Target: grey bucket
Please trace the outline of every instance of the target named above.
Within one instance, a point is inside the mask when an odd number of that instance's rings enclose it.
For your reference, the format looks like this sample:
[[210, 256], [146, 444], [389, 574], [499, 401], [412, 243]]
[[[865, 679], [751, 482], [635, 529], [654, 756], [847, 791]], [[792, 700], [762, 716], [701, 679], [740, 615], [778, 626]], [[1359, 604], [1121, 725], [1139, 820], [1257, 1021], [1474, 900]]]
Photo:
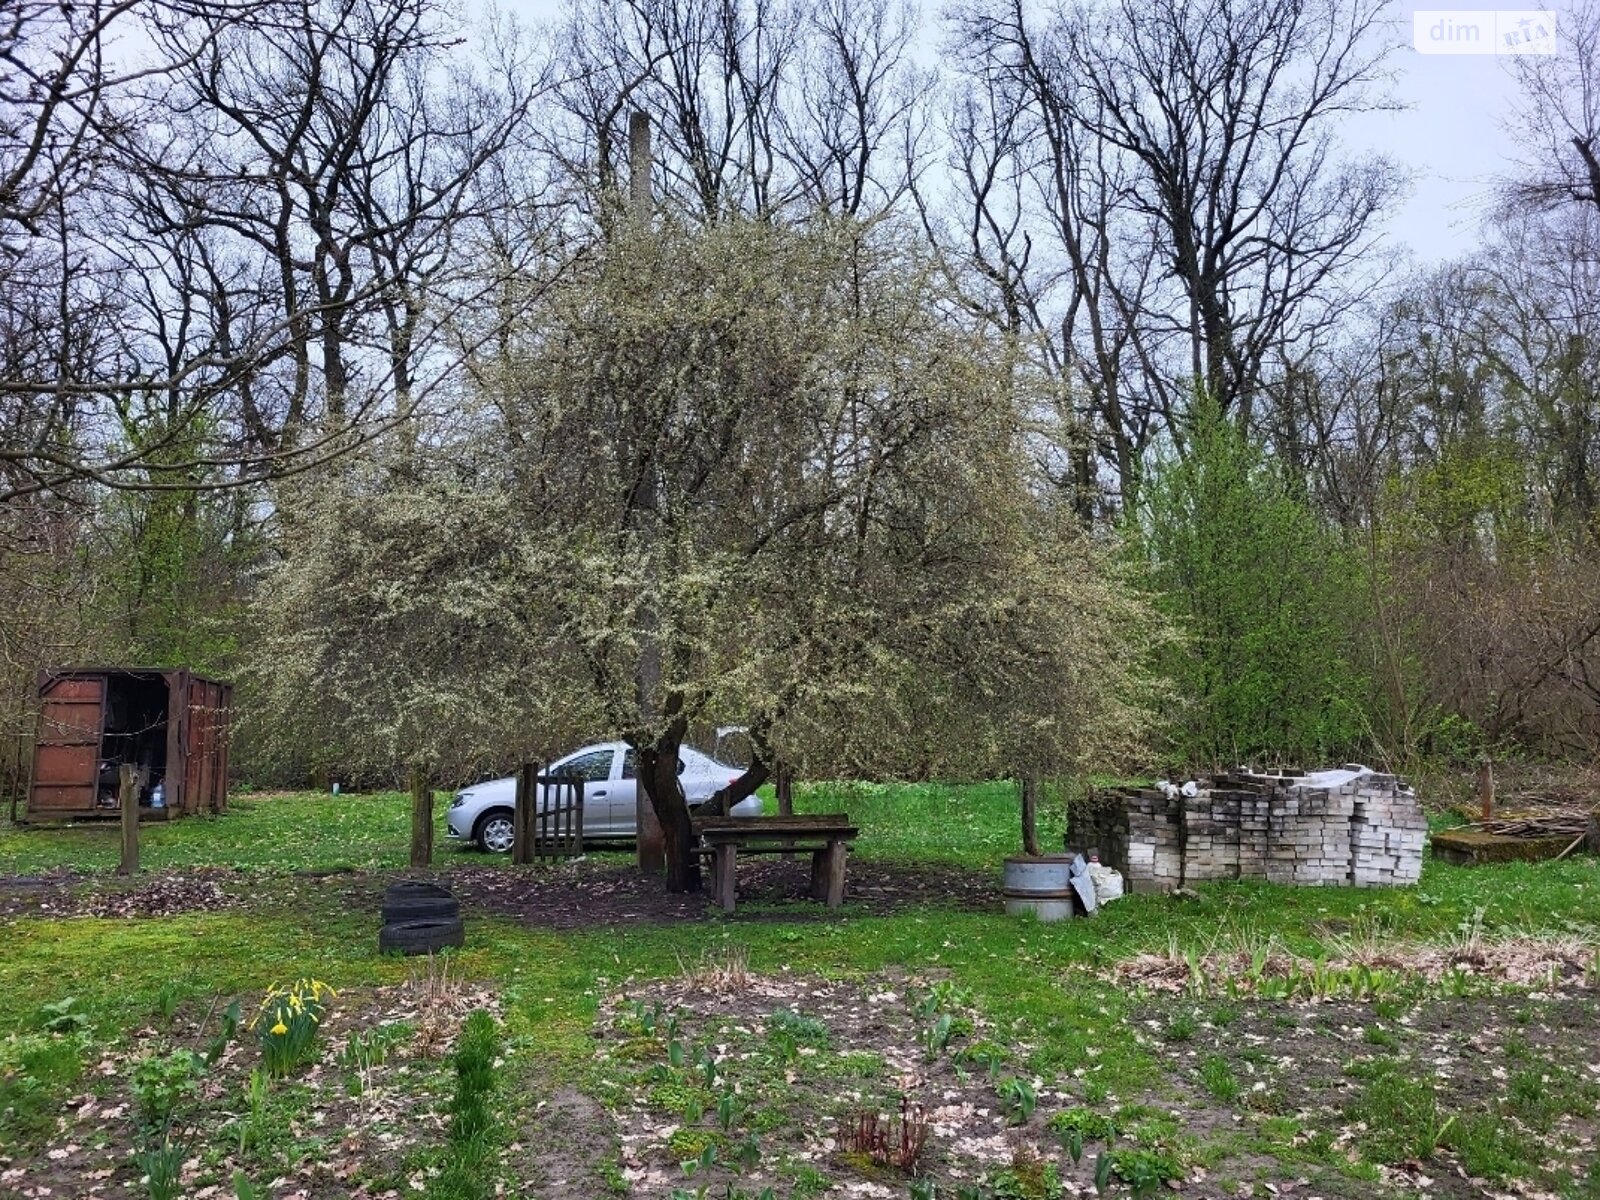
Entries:
[[1071, 876], [1072, 855], [1049, 855], [1036, 857], [1018, 856], [1006, 858], [1004, 866], [1003, 892], [1007, 915], [1033, 914], [1039, 921], [1052, 922], [1071, 918], [1076, 915], [1075, 891]]

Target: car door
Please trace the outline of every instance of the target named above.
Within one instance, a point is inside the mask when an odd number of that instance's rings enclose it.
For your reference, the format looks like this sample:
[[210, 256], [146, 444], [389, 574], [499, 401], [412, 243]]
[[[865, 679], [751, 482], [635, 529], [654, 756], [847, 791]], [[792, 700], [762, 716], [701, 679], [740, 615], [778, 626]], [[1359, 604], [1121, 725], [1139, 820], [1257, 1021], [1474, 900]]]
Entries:
[[612, 791], [616, 785], [613, 778], [617, 755], [615, 748], [601, 747], [580, 752], [565, 760], [552, 764], [552, 773], [576, 775], [584, 781], [584, 837], [609, 837], [619, 834], [613, 822]]
[[[622, 751], [621, 776], [612, 795], [612, 820], [618, 836], [637, 837], [639, 788], [637, 777], [635, 752], [631, 746]], [[679, 770], [680, 776], [685, 776], [687, 763], [681, 759]]]
[[637, 818], [638, 788], [636, 754], [631, 746], [623, 749], [620, 776], [611, 795], [611, 817], [613, 829], [618, 836], [637, 837]]

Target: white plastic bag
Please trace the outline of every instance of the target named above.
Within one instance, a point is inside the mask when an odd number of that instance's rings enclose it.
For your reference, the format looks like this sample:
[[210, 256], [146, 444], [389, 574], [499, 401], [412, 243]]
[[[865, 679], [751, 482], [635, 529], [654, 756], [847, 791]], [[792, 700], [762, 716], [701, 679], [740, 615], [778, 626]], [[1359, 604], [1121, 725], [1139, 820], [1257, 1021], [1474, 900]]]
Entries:
[[1088, 872], [1094, 888], [1097, 908], [1123, 896], [1123, 878], [1120, 872], [1098, 863], [1092, 863], [1089, 867]]

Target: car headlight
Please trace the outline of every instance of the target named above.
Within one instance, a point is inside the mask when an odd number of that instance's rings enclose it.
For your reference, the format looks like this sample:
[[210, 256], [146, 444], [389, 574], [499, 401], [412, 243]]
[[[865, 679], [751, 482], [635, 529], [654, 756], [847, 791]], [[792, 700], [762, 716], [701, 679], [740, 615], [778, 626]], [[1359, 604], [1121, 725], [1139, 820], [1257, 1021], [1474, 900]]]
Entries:
[[467, 795], [465, 792], [457, 792], [450, 805], [451, 810], [462, 806], [466, 803]]

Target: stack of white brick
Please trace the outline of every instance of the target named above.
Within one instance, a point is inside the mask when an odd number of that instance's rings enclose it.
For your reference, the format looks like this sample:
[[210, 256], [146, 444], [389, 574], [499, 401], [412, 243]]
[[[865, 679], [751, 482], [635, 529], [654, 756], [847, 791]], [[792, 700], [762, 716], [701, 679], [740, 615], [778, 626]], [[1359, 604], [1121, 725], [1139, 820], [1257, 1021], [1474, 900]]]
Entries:
[[1405, 885], [1417, 883], [1420, 878], [1427, 823], [1413, 791], [1392, 775], [1370, 773], [1353, 781], [1353, 817], [1351, 825], [1351, 882], [1358, 887]]
[[1186, 883], [1220, 879], [1260, 879], [1300, 886], [1380, 886], [1415, 883], [1419, 879], [1426, 823], [1414, 792], [1396, 777], [1352, 766], [1311, 776], [1241, 773], [1217, 777], [1192, 797], [1173, 796], [1156, 789], [1122, 789], [1101, 798], [1099, 807], [1074, 818], [1074, 849], [1098, 849], [1103, 859], [1124, 872], [1131, 891], [1169, 891]]

